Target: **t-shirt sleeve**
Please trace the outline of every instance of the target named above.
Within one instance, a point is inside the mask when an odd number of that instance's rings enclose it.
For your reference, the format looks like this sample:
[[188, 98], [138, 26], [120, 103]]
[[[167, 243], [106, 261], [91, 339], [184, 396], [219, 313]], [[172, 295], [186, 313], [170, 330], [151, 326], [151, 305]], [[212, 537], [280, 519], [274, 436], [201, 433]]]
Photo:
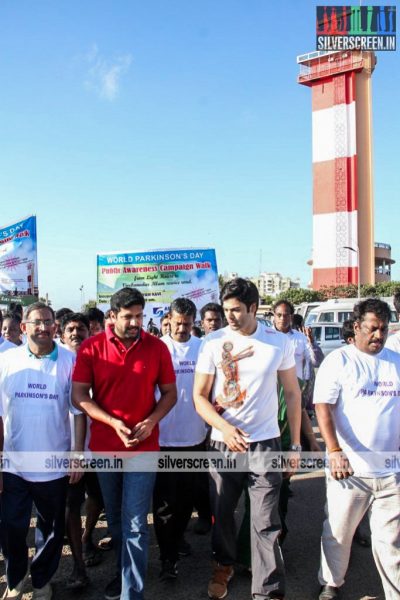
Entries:
[[397, 333], [390, 335], [387, 339], [385, 346], [387, 348], [396, 352], [400, 352], [400, 337], [398, 333]]
[[283, 354], [281, 363], [278, 368], [279, 371], [283, 371], [295, 367], [294, 349], [294, 345], [286, 335], [283, 338], [284, 345], [283, 346]]
[[344, 365], [342, 352], [339, 350], [331, 353], [325, 358], [318, 370], [315, 383], [313, 399], [313, 404], [323, 403], [336, 404], [340, 394], [341, 388], [339, 377]]
[[1, 419], [4, 415], [4, 412], [3, 403], [5, 399], [4, 378], [6, 377], [6, 370], [4, 366], [5, 359], [4, 358], [4, 354], [0, 353], [0, 415]]
[[157, 384], [162, 385], [175, 383], [176, 379], [175, 372], [173, 366], [171, 357], [170, 352], [166, 344], [163, 341], [160, 345], [160, 362], [158, 378]]
[[83, 344], [79, 350], [77, 356], [72, 376], [72, 381], [81, 383], [92, 384], [93, 380], [93, 359], [90, 347]]
[[212, 350], [212, 344], [204, 338], [200, 347], [195, 371], [198, 373], [209, 374], [215, 374], [216, 367]]

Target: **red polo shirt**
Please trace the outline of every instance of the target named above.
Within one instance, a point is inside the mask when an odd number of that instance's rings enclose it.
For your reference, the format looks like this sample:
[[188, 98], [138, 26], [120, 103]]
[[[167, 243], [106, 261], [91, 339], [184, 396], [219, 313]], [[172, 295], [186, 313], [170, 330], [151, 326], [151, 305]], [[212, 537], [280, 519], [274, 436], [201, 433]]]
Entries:
[[[128, 350], [114, 333], [113, 328], [107, 327], [106, 331], [91, 337], [83, 342], [78, 352], [72, 381], [91, 384], [94, 401], [109, 414], [116, 418], [123, 420], [126, 425], [131, 428], [148, 417], [155, 408], [155, 385], [175, 383], [175, 375], [169, 351], [167, 347], [161, 340], [142, 331], [139, 338]], [[91, 424], [90, 449], [94, 451], [128, 451], [112, 427], [95, 420]], [[158, 426], [155, 426], [150, 436], [133, 449], [133, 451], [158, 450]]]

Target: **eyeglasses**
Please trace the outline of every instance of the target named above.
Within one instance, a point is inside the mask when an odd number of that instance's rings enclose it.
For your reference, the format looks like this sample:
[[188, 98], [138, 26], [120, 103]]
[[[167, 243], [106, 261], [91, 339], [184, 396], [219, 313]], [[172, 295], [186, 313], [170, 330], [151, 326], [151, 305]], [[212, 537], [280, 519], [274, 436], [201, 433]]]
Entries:
[[34, 319], [36, 320], [29, 321], [25, 321], [26, 324], [31, 324], [35, 327], [39, 327], [43, 325], [43, 326], [48, 327], [52, 326], [54, 323], [55, 322], [51, 319]]

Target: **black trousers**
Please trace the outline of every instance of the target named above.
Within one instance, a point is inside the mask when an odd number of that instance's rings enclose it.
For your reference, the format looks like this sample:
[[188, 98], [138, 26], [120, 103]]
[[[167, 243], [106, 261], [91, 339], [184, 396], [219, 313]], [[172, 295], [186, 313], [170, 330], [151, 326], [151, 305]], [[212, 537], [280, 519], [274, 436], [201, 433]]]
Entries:
[[[243, 487], [247, 484], [250, 501], [251, 522], [250, 526], [251, 538], [252, 590], [253, 597], [260, 596], [265, 597], [274, 592], [284, 595], [285, 589], [284, 566], [278, 539], [281, 528], [278, 505], [281, 482], [281, 472], [254, 472], [250, 470], [246, 472], [211, 471], [211, 481], [210, 492], [214, 521], [212, 540], [213, 558], [223, 565], [233, 565], [237, 557], [236, 531], [234, 513], [239, 499], [243, 491]], [[280, 438], [275, 438], [267, 440], [251, 443], [248, 453], [265, 453], [280, 450]], [[211, 449], [225, 454], [229, 450], [223, 442], [212, 441]]]
[[12, 473], [3, 473], [3, 489], [1, 505], [1, 538], [3, 553], [6, 563], [6, 570], [8, 586], [11, 590], [22, 580], [26, 573], [28, 566], [28, 549], [26, 540], [29, 529], [33, 502], [37, 510], [37, 524], [35, 532], [35, 555], [32, 560], [30, 569], [33, 587], [40, 588], [50, 581], [57, 569], [62, 552], [65, 520], [65, 506], [68, 478], [64, 477], [46, 482], [30, 482]]
[[[194, 504], [196, 485], [196, 477], [200, 473], [194, 472], [175, 471], [177, 472], [158, 472], [153, 494], [153, 515], [155, 531], [160, 551], [160, 557], [162, 561], [167, 559], [173, 562], [178, 561], [178, 546], [190, 520]], [[204, 451], [204, 443], [189, 447], [161, 447], [161, 451], [168, 452], [189, 452]]]

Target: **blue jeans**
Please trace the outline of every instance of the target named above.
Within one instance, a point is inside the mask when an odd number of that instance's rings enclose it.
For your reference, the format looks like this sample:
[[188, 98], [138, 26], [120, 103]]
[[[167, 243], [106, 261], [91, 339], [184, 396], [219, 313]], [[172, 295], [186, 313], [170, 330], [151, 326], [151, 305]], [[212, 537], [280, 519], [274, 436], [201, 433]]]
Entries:
[[143, 596], [144, 581], [147, 567], [149, 534], [147, 520], [156, 474], [155, 472], [98, 472], [99, 481], [103, 495], [108, 524], [117, 558], [118, 568], [122, 575], [122, 588], [120, 600], [142, 600]]

